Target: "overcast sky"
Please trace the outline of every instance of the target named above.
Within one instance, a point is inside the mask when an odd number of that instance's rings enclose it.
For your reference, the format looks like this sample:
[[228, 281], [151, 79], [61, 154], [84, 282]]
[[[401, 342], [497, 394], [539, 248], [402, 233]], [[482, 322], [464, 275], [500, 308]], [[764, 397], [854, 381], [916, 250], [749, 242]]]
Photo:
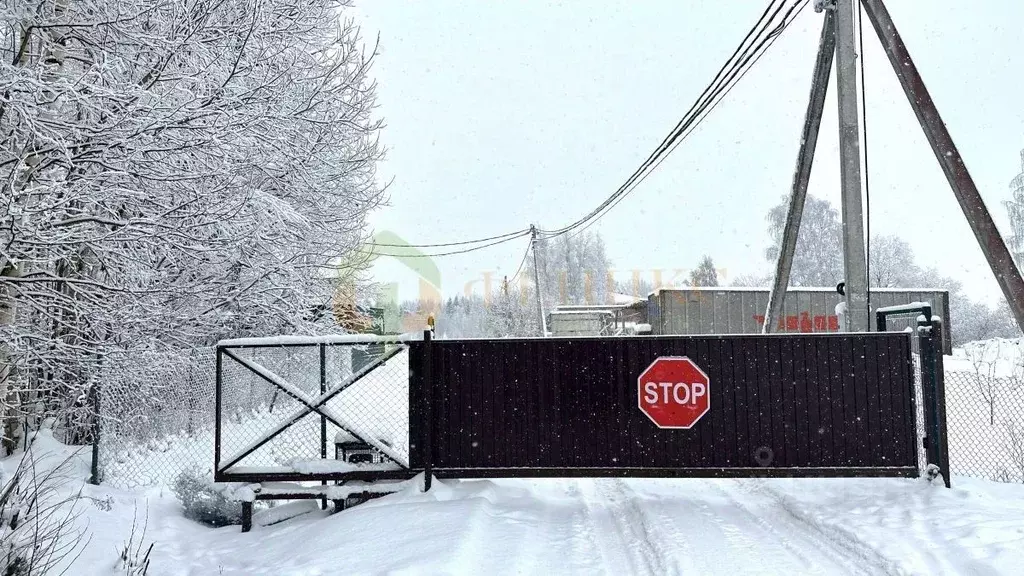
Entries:
[[[460, 241], [510, 231], [535, 223], [550, 230], [575, 220], [610, 195], [668, 133], [764, 10], [767, 0], [697, 0], [648, 2], [430, 1], [363, 0], [354, 12], [367, 38], [381, 37], [375, 68], [387, 155], [380, 177], [393, 180], [389, 206], [371, 217], [375, 230], [393, 232], [413, 243]], [[731, 279], [741, 274], [770, 272], [762, 253], [768, 242], [765, 214], [789, 192], [822, 17], [808, 8], [705, 122], [658, 170], [594, 227], [606, 240], [609, 257], [623, 279], [633, 270], [686, 269], [708, 253]], [[1024, 42], [1020, 33], [1024, 1], [889, 0], [889, 9], [998, 225], [1005, 229], [1009, 181], [1020, 171], [1024, 134]], [[897, 233], [910, 242], [919, 261], [960, 279], [971, 294], [994, 302], [997, 286], [870, 26], [865, 29], [872, 234]], [[526, 239], [466, 255], [437, 259], [444, 294], [455, 294], [487, 272], [512, 275], [524, 255]], [[830, 91], [809, 192], [839, 205], [839, 177], [835, 86]], [[400, 281], [402, 297], [415, 297], [414, 276], [393, 262], [380, 262], [374, 271], [379, 281]]]

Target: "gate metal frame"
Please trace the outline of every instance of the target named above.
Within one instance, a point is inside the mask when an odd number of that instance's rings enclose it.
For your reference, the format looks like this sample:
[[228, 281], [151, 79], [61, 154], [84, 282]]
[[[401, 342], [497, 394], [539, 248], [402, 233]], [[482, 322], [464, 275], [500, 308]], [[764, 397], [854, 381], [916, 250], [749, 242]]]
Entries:
[[886, 332], [889, 317], [917, 317], [917, 329], [916, 333], [919, 345], [920, 369], [920, 378], [924, 417], [924, 436], [923, 441], [926, 457], [926, 464], [936, 466], [943, 479], [945, 487], [951, 488], [944, 379], [943, 337], [944, 333], [942, 319], [932, 314], [932, 307], [928, 302], [906, 305], [881, 308], [876, 311], [876, 327], [879, 332]]
[[[409, 347], [410, 338], [368, 336], [366, 342], [340, 340], [336, 342], [327, 337], [316, 343], [307, 342], [249, 343], [244, 340], [219, 342], [216, 346], [214, 467], [214, 482], [315, 481], [369, 481], [410, 478], [414, 475], [405, 464], [387, 453], [390, 449], [378, 445], [378, 441], [343, 425], [323, 409], [326, 403], [355, 384], [375, 369]], [[381, 451], [381, 456], [397, 465], [399, 469], [304, 473], [287, 470], [259, 472], [232, 472], [231, 467], [269, 442], [303, 418], [313, 413], [320, 414], [321, 458], [327, 459], [327, 423], [329, 422], [358, 440]], [[278, 426], [258, 442], [235, 455], [226, 463], [222, 463], [221, 437], [222, 433], [223, 356], [230, 358], [238, 365], [303, 405], [299, 412]], [[259, 364], [238, 356], [232, 350], [289, 347], [318, 348], [320, 388], [321, 395], [311, 399], [297, 396], [289, 387], [269, 376]], [[326, 378], [326, 348], [339, 345], [387, 343], [396, 344], [394, 348], [369, 363], [328, 391]]]
[[[326, 389], [324, 361], [326, 347], [332, 344], [324, 342], [319, 343], [320, 373], [322, 394], [314, 399], [295, 398], [304, 405], [299, 419], [313, 413], [320, 415], [322, 422], [321, 441], [326, 445], [324, 434], [328, 420], [358, 438], [373, 445], [375, 439], [362, 437], [357, 431], [347, 429], [322, 409], [323, 404], [362, 378], [403, 349], [409, 349], [410, 359], [409, 417], [410, 421], [409, 440], [410, 453], [408, 466], [401, 466], [397, 469], [339, 472], [302, 473], [288, 470], [231, 473], [231, 465], [268, 442], [275, 434], [264, 436], [261, 441], [225, 463], [221, 452], [223, 356], [237, 360], [240, 367], [247, 368], [261, 379], [293, 397], [293, 393], [260, 370], [247, 365], [253, 362], [239, 359], [234, 349], [291, 346], [310, 346], [310, 344], [218, 344], [216, 360], [216, 423], [214, 467], [216, 482], [316, 481], [370, 481], [407, 479], [425, 471], [425, 489], [429, 489], [431, 478], [594, 477], [655, 477], [674, 478], [697, 477], [720, 478], [785, 477], [913, 477], [920, 474], [920, 463], [897, 466], [738, 466], [734, 467], [714, 466], [670, 467], [661, 466], [585, 467], [571, 466], [477, 467], [472, 468], [450, 467], [439, 467], [432, 457], [418, 458], [413, 454], [434, 455], [433, 426], [421, 424], [432, 423], [440, 415], [434, 414], [434, 401], [420, 401], [433, 398], [436, 383], [432, 380], [438, 357], [434, 347], [453, 341], [434, 342], [431, 331], [425, 331], [422, 341], [388, 340], [401, 345], [393, 351], [361, 369], [331, 390]], [[926, 426], [929, 431], [928, 437], [936, 440], [929, 442], [927, 463], [938, 465], [948, 485], [948, 472], [943, 464], [947, 459], [945, 440], [945, 421], [941, 361], [941, 326], [937, 321], [918, 328], [922, 355], [921, 370], [926, 396]], [[914, 369], [910, 351], [911, 335], [907, 334], [907, 369], [890, 373], [890, 390], [905, 386], [903, 394], [909, 394], [909, 398], [887, 406], [890, 411], [909, 405], [909, 415], [902, 411], [902, 423], [899, 427], [904, 428], [908, 419], [912, 420], [914, 431], [919, 427], [914, 397]], [[509, 343], [525, 341], [549, 342], [554, 341], [635, 341], [653, 343], [657, 341], [674, 340], [724, 339], [729, 337], [722, 336], [684, 337], [638, 336], [625, 338], [576, 338], [510, 339]], [[736, 335], [735, 338], [787, 341], [813, 337], [831, 339], [847, 337], [870, 338], [871, 334], [852, 334], [778, 335]], [[903, 364], [901, 354], [894, 356], [889, 354], [889, 367]], [[291, 418], [278, 428], [277, 434], [296, 422], [298, 418]], [[414, 394], [412, 379], [418, 372], [420, 391]], [[917, 454], [916, 432], [909, 445]], [[834, 433], [842, 434], [838, 421], [834, 421]], [[809, 371], [805, 373], [806, 382], [816, 381]], [[785, 399], [780, 405], [786, 410], [792, 409]], [[879, 314], [893, 315], [898, 312], [882, 310]], [[832, 360], [828, 352], [823, 358], [819, 350], [819, 359]], [[736, 425], [727, 421], [721, 421], [726, 428]], [[792, 350], [793, 358], [804, 353], [797, 350]], [[844, 373], [842, 383], [854, 375]], [[880, 332], [884, 332], [885, 321], [879, 323]], [[499, 346], [504, 340], [490, 341]], [[772, 427], [776, 425], [775, 420], [767, 420]], [[826, 412], [820, 411], [818, 416], [824, 418]], [[508, 360], [522, 363], [522, 358]], [[625, 374], [630, 380], [637, 375]], [[908, 375], [911, 382], [901, 381]], [[775, 383], [771, 381], [769, 389], [774, 389]], [[819, 410], [824, 410], [825, 404], [819, 404]], [[798, 402], [791, 397], [789, 402]]]

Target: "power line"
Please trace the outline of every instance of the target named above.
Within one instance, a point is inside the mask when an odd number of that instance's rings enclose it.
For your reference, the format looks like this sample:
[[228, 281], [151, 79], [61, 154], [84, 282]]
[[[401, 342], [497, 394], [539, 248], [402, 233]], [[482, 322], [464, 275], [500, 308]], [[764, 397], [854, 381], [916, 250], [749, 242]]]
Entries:
[[515, 273], [509, 281], [508, 279], [508, 284], [514, 284], [523, 270], [533, 244], [532, 238], [531, 242], [527, 244], [527, 248], [524, 252], [523, 256]]
[[[585, 217], [570, 225], [561, 229], [547, 232], [546, 237], [552, 237], [564, 234], [578, 227], [583, 226], [573, 237], [577, 236], [610, 211], [650, 175], [685, 139], [690, 136], [753, 67], [774, 43], [782, 33], [808, 5], [809, 0], [797, 0], [784, 15], [782, 21], [754, 46], [746, 48], [742, 57], [727, 74], [725, 84], [714, 88], [713, 92], [699, 107], [695, 104], [684, 118], [666, 139], [670, 146], [666, 152], [662, 146], [655, 153], [661, 152], [653, 164], [645, 163], [613, 195]], [[778, 6], [767, 24], [772, 23], [785, 3]], [[759, 36], [768, 29], [766, 25], [755, 35]], [[763, 22], [763, 14], [755, 28]], [[690, 114], [696, 107], [696, 113]], [[732, 57], [723, 68], [727, 67]]]
[[798, 0], [792, 4], [775, 27], [770, 28], [786, 4], [786, 0], [772, 1], [734, 52], [684, 116], [649, 157], [613, 194], [588, 214], [567, 226], [553, 231], [542, 231], [545, 237], [557, 236], [594, 221], [612, 208], [650, 174], [703, 120], [734, 87], [796, 17], [793, 13], [798, 7], [797, 15], [805, 8], [810, 0]]
[[430, 248], [458, 246], [476, 244], [514, 236], [518, 237], [519, 235], [530, 231], [527, 227], [516, 231], [494, 236], [458, 242], [439, 243], [429, 244], [406, 244], [382, 243], [372, 242], [371, 245], [380, 247], [421, 248]]
[[[423, 253], [385, 253], [377, 252], [372, 249], [374, 245], [370, 244], [369, 254], [379, 256], [402, 258], [431, 258], [448, 256], [468, 253], [508, 242], [529, 235], [530, 231], [527, 229], [517, 233], [515, 236], [502, 237], [504, 236], [495, 237], [501, 239], [488, 243], [464, 249], [438, 253], [425, 254]], [[417, 246], [411, 245], [398, 245], [394, 247], [409, 248], [418, 248]]]
[[[774, 24], [789, 0], [772, 0], [732, 54], [684, 115], [658, 146], [618, 189], [596, 208], [583, 217], [568, 225], [552, 231], [538, 230], [543, 239], [552, 238], [582, 227], [573, 237], [577, 236], [610, 211], [640, 184], [693, 132], [745, 76], [809, 2], [809, 0], [796, 0], [783, 15], [781, 21]], [[462, 246], [472, 246], [465, 249], [429, 254], [401, 254], [370, 252], [375, 255], [397, 257], [431, 258], [462, 254], [490, 247], [520, 238], [531, 233], [529, 228], [468, 241], [427, 244], [405, 244], [371, 243], [371, 247], [407, 248], [411, 249]], [[518, 276], [525, 262], [525, 255], [515, 276]]]

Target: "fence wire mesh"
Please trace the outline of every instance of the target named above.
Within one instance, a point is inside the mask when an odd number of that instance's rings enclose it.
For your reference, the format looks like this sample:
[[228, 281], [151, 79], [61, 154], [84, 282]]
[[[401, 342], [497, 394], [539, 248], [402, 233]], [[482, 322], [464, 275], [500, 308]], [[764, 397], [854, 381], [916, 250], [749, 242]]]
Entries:
[[212, 349], [197, 349], [178, 354], [148, 354], [135, 357], [128, 364], [109, 369], [98, 389], [96, 410], [99, 428], [96, 465], [100, 480], [106, 484], [126, 488], [171, 483], [180, 472], [192, 468], [212, 470], [214, 414], [213, 406], [215, 357]]
[[[1024, 343], [1019, 340], [994, 340], [969, 343], [944, 360], [944, 381], [950, 473], [955, 476], [969, 476], [1003, 482], [1024, 482]], [[925, 462], [923, 443], [923, 410], [919, 348], [916, 329], [917, 319], [915, 314], [893, 316], [887, 319], [886, 329], [890, 331], [908, 331], [915, 335], [913, 343], [916, 382], [915, 394], [918, 428], [918, 442], [919, 462]]]
[[[403, 343], [374, 343], [225, 348], [221, 370], [221, 468], [237, 472], [260, 470], [268, 467], [299, 472], [329, 471], [330, 464], [322, 462], [322, 455], [334, 459], [336, 443], [363, 440], [400, 465], [408, 465], [408, 354]], [[316, 399], [335, 392], [321, 407]]]
[[947, 369], [945, 376], [948, 438], [951, 472], [955, 475], [970, 476], [1005, 482], [1024, 482], [1024, 381], [1015, 376], [997, 376], [977, 371], [960, 371]]

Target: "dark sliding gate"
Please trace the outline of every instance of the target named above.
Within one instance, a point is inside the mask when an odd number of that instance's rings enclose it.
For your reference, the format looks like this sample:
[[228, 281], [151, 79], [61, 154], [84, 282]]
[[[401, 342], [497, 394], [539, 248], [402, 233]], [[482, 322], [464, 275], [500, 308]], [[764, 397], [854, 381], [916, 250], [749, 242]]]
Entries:
[[[438, 477], [593, 476], [910, 476], [918, 474], [911, 337], [904, 333], [469, 340], [428, 340], [410, 344], [410, 469], [428, 469]], [[690, 357], [709, 377], [710, 410], [690, 429], [661, 429], [639, 409], [638, 377], [657, 357]]]

